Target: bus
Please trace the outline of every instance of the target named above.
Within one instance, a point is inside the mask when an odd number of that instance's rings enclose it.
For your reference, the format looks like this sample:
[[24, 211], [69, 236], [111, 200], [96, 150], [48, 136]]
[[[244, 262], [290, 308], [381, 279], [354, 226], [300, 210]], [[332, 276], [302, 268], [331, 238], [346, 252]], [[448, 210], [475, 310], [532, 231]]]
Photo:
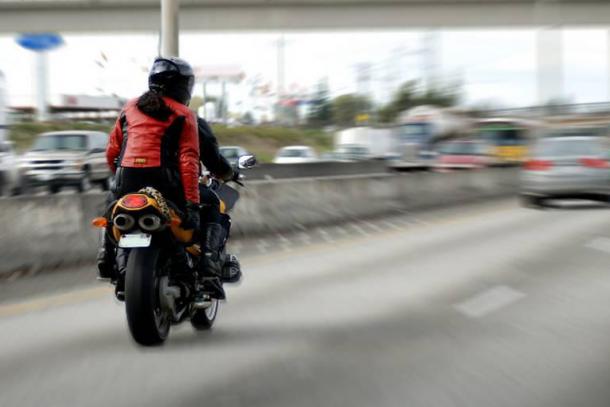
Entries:
[[458, 110], [433, 106], [422, 105], [413, 108], [399, 115], [397, 122], [398, 141], [401, 145], [403, 161], [412, 162], [424, 162], [432, 160], [436, 157], [436, 147], [440, 142], [456, 138], [466, 137], [472, 132], [472, 120]]
[[489, 146], [489, 156], [496, 162], [502, 164], [517, 164], [522, 162], [527, 158], [529, 147], [537, 136], [543, 124], [530, 120], [511, 118], [491, 118], [478, 120], [477, 127], [478, 138], [484, 142]]

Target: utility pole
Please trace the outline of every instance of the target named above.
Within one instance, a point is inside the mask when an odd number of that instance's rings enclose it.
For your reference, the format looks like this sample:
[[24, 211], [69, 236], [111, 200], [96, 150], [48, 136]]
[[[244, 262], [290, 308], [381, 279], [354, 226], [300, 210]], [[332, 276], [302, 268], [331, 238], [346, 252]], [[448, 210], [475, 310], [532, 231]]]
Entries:
[[179, 56], [179, 0], [161, 0], [161, 30], [160, 55], [164, 57]]
[[280, 38], [277, 41], [277, 95], [279, 100], [282, 100], [285, 95], [285, 52], [286, 42], [284, 34], [281, 34]]
[[371, 94], [372, 67], [372, 63], [360, 63], [355, 66], [356, 72], [357, 91], [359, 95], [365, 96], [372, 99]]

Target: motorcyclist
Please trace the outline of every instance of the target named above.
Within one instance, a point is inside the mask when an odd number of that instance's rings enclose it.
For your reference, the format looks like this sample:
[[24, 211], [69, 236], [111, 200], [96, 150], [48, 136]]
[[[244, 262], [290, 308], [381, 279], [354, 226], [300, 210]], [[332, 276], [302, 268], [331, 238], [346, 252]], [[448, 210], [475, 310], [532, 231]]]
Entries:
[[[213, 190], [202, 184], [200, 190], [202, 208], [201, 217], [201, 229], [203, 237], [203, 257], [201, 263], [201, 273], [206, 276], [216, 277], [225, 282], [238, 282], [241, 276], [240, 265], [235, 255], [226, 255], [226, 262], [222, 258], [222, 250], [230, 231], [230, 217], [220, 212], [220, 199]], [[231, 166], [225, 158], [220, 154], [217, 140], [207, 122], [202, 118], [198, 118], [198, 127], [200, 150], [200, 158], [207, 171], [222, 181], [239, 180], [239, 172]], [[218, 289], [223, 297], [222, 285], [218, 283]]]
[[[194, 83], [194, 75], [191, 67], [185, 60], [173, 58], [157, 58], [152, 65], [148, 80], [149, 90], [138, 98], [129, 101], [123, 109], [110, 135], [106, 153], [107, 162], [115, 176], [112, 193], [115, 199], [129, 193], [136, 192], [142, 188], [149, 186], [156, 189], [185, 212], [186, 227], [199, 228], [199, 216], [199, 157], [200, 153], [197, 120], [188, 107]], [[114, 273], [114, 248], [106, 237], [102, 248], [98, 254], [98, 270], [100, 278], [112, 278]]]

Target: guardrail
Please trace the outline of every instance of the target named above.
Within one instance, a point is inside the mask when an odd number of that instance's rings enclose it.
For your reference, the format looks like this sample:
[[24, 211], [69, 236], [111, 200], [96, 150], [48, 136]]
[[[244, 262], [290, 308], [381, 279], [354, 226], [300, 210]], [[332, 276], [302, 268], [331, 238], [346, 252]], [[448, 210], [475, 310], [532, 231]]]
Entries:
[[[252, 181], [241, 191], [242, 197], [233, 215], [233, 236], [261, 235], [360, 218], [379, 216], [399, 209], [412, 210], [437, 206], [452, 205], [499, 196], [514, 194], [518, 188], [515, 169], [490, 168], [482, 170], [462, 171], [451, 173], [417, 172], [404, 174], [382, 174], [265, 181]], [[94, 260], [100, 232], [90, 227], [90, 220], [103, 211], [104, 195], [100, 194], [18, 197], [0, 201], [3, 225], [0, 235], [0, 275], [22, 270], [55, 268], [82, 262], [90, 263]]]

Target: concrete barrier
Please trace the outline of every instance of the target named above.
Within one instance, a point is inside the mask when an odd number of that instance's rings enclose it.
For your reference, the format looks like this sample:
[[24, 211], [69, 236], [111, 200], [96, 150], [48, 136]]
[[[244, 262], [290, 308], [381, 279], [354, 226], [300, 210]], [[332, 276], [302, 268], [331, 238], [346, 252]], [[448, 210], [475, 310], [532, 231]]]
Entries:
[[253, 168], [244, 171], [249, 180], [263, 180], [293, 178], [307, 178], [329, 176], [358, 175], [362, 174], [383, 173], [390, 172], [387, 161], [375, 160], [368, 161], [346, 162], [325, 162], [323, 161], [310, 163], [290, 164], [260, 164]]
[[[395, 210], [411, 210], [456, 204], [517, 193], [517, 178], [515, 169], [486, 169], [486, 170], [439, 173], [428, 172], [393, 175], [386, 174], [265, 181], [252, 181], [241, 191], [242, 197], [233, 214], [233, 236], [259, 235], [345, 221], [350, 219], [379, 216]], [[0, 233], [0, 274], [23, 270], [60, 267], [94, 259], [100, 232], [90, 227], [90, 220], [103, 210], [104, 195], [100, 194], [20, 197], [0, 200], [2, 227]]]

